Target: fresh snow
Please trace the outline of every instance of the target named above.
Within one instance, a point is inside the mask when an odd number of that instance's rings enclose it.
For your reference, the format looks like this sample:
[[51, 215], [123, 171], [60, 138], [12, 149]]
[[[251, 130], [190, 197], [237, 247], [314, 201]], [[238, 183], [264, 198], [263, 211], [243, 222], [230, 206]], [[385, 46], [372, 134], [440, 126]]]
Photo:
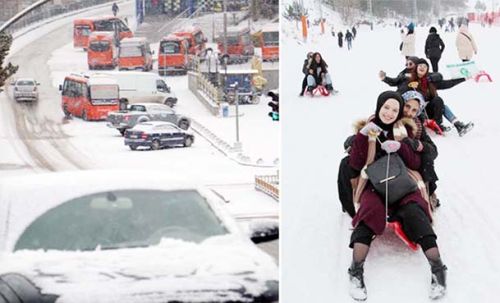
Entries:
[[[399, 28], [376, 26], [372, 32], [368, 26], [360, 26], [351, 51], [337, 46], [337, 37], [333, 38], [329, 32], [333, 22], [336, 31], [350, 29], [352, 25], [342, 25], [337, 14], [323, 6], [323, 14], [327, 19], [325, 35], [320, 35], [318, 27], [312, 28], [308, 42], [304, 43], [300, 35], [300, 24], [282, 19], [280, 48], [282, 65], [281, 82], [285, 84], [282, 94], [286, 104], [282, 109], [282, 204], [281, 246], [282, 252], [281, 301], [289, 303], [304, 302], [354, 302], [349, 295], [348, 269], [352, 252], [348, 245], [352, 229], [350, 217], [341, 211], [337, 190], [337, 176], [340, 160], [344, 157], [343, 144], [346, 137], [353, 133], [352, 124], [358, 119], [367, 117], [374, 112], [377, 96], [383, 91], [393, 89], [378, 79], [379, 70], [385, 70], [388, 76], [396, 76], [404, 67], [405, 60], [399, 52], [400, 37]], [[448, 268], [448, 294], [439, 302], [491, 302], [497, 300], [500, 240], [500, 228], [496, 173], [500, 168], [497, 159], [499, 126], [498, 121], [500, 68], [498, 64], [499, 44], [491, 42], [500, 35], [500, 27], [484, 28], [472, 23], [469, 28], [476, 41], [479, 49], [474, 61], [492, 76], [494, 83], [479, 83], [469, 80], [449, 90], [438, 91], [460, 120], [475, 122], [474, 130], [461, 138], [454, 129], [444, 137], [432, 136], [440, 152], [435, 164], [439, 178], [437, 192], [442, 205], [435, 213], [434, 226], [443, 260]], [[421, 251], [412, 252], [391, 231], [374, 241], [365, 266], [365, 280], [369, 303], [409, 302], [428, 302], [431, 278], [430, 267]], [[320, 51], [328, 64], [334, 87], [341, 92], [337, 97], [298, 97], [303, 76], [301, 70], [307, 51]], [[459, 63], [455, 42], [457, 32], [449, 33], [438, 30], [447, 47], [439, 64], [443, 77], [448, 78], [445, 64]], [[424, 46], [429, 27], [416, 27], [416, 55], [424, 58]], [[319, 17], [317, 5], [311, 8], [312, 20]]]

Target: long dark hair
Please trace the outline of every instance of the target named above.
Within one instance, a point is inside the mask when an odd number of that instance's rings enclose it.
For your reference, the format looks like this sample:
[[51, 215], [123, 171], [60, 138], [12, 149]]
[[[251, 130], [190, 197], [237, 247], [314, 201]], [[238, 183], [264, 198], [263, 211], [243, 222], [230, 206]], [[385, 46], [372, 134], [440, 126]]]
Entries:
[[409, 79], [409, 83], [413, 82], [417, 82], [418, 84], [417, 88], [416, 89], [420, 92], [421, 92], [425, 99], [428, 101], [432, 99], [437, 96], [438, 96], [437, 90], [434, 84], [435, 83], [430, 82], [427, 77], [428, 73], [422, 78], [419, 78], [417, 72], [417, 68], [415, 68], [415, 70], [410, 73], [411, 75]]
[[[313, 55], [312, 65], [310, 65], [316, 67], [320, 66], [322, 70], [326, 71], [328, 67], [328, 66], [319, 52], [315, 52]], [[315, 58], [316, 58], [317, 55], [319, 55], [321, 59], [319, 64], [317, 63]]]

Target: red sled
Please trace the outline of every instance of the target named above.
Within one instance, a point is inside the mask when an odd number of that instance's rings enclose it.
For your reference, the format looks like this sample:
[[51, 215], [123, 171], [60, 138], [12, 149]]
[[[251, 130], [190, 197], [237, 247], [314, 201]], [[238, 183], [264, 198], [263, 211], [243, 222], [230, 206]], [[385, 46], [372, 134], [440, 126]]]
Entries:
[[323, 85], [319, 85], [311, 92], [310, 93], [307, 89], [307, 86], [304, 92], [304, 95], [308, 95], [312, 97], [315, 95], [329, 96], [330, 95], [330, 91], [328, 91]]
[[485, 77], [486, 77], [489, 82], [492, 82], [491, 76], [483, 70], [481, 72], [480, 70], [478, 74], [476, 74], [474, 78], [475, 82], [479, 82], [480, 78]]
[[417, 244], [408, 239], [402, 228], [401, 223], [398, 221], [394, 221], [392, 222], [388, 222], [387, 225], [388, 228], [392, 228], [395, 233], [408, 247], [414, 251], [416, 251], [418, 248]]
[[443, 132], [439, 125], [434, 121], [436, 120], [430, 119], [426, 119], [424, 122], [424, 126], [432, 130], [438, 134], [441, 135], [443, 135]]

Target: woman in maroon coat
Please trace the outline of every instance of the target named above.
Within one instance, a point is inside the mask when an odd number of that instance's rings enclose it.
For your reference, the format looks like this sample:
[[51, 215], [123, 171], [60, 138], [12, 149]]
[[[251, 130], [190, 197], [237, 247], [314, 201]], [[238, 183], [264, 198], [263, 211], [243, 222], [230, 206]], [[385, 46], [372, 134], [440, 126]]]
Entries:
[[[411, 138], [414, 136], [410, 127], [404, 125], [402, 120], [404, 103], [398, 92], [386, 91], [379, 95], [374, 118], [363, 126], [356, 135], [351, 150], [349, 164], [355, 170], [360, 171], [361, 179], [365, 176], [364, 168], [370, 158], [374, 161], [382, 157], [389, 152], [396, 152], [410, 169], [417, 170], [420, 165], [420, 156], [403, 139], [407, 136]], [[366, 290], [363, 277], [363, 265], [369, 250], [370, 245], [375, 236], [383, 233], [386, 225], [386, 213], [384, 197], [375, 191], [374, 187], [368, 182], [359, 181], [354, 196], [354, 201], [359, 203], [359, 208], [352, 222], [354, 229], [351, 236], [350, 246], [353, 250], [353, 260], [349, 271], [351, 286], [351, 296], [358, 300], [366, 300]], [[390, 219], [399, 221], [409, 239], [419, 244], [430, 263], [432, 272], [431, 299], [439, 298], [445, 294], [446, 284], [446, 267], [442, 263], [436, 241], [436, 236], [431, 225], [431, 216], [428, 204], [418, 190], [407, 195], [386, 210]], [[376, 144], [375, 156], [369, 154], [369, 144]]]

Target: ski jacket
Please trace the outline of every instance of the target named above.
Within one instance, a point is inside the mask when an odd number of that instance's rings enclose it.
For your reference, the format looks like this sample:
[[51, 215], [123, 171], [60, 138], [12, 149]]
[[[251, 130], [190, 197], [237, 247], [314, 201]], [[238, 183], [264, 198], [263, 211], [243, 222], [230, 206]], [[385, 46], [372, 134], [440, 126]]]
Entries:
[[443, 52], [445, 48], [445, 44], [437, 33], [430, 33], [427, 38], [426, 40], [425, 47], [425, 54], [427, 58], [440, 58], [442, 53]]
[[347, 41], [351, 41], [353, 39], [353, 35], [349, 32], [347, 32], [345, 36], [345, 40]]
[[411, 33], [404, 36], [402, 43], [402, 47], [401, 52], [403, 56], [415, 56], [415, 33]]
[[309, 74], [309, 67], [312, 62], [312, 59], [305, 59], [304, 62], [303, 66], [302, 71], [306, 76]]
[[325, 74], [325, 76], [328, 72], [326, 66], [322, 66], [321, 64], [317, 64], [313, 59], [311, 63], [308, 68], [313, 70], [313, 72], [312, 76], [315, 78], [315, 82], [318, 84], [324, 83], [323, 82], [323, 78], [322, 74]]
[[465, 26], [461, 26], [456, 38], [456, 45], [460, 59], [465, 60], [471, 60], [474, 54], [477, 53], [477, 47], [474, 39], [470, 33], [467, 30]]
[[[357, 181], [353, 181], [353, 192], [355, 192], [355, 197], [354, 201], [356, 202], [356, 192], [361, 191], [359, 198], [359, 208], [351, 223], [355, 228], [360, 222], [364, 222], [375, 234], [379, 235], [383, 233], [386, 223], [385, 203], [383, 198], [375, 190], [368, 180], [364, 186], [358, 187], [359, 182], [362, 182], [361, 176]], [[355, 171], [361, 172], [364, 168], [368, 158], [369, 146], [369, 138], [358, 131], [352, 145], [350, 153], [349, 164]], [[431, 221], [432, 219], [429, 203], [422, 197], [422, 191], [418, 190], [405, 196], [396, 204], [388, 209], [389, 215], [401, 206], [411, 203], [417, 203], [424, 211]], [[401, 145], [397, 153], [405, 163], [410, 170], [418, 170], [421, 165], [421, 159], [419, 154], [413, 150], [411, 146], [402, 139]], [[414, 139], [416, 127], [413, 119], [403, 118], [394, 125], [402, 124], [406, 128], [409, 138]], [[386, 154], [381, 148], [379, 143], [375, 142], [376, 146], [374, 162]], [[378, 136], [383, 143], [386, 140], [394, 140], [393, 129], [386, 134], [382, 133]], [[356, 127], [360, 130], [368, 121], [362, 121], [357, 123]], [[418, 185], [422, 187], [423, 183]]]

